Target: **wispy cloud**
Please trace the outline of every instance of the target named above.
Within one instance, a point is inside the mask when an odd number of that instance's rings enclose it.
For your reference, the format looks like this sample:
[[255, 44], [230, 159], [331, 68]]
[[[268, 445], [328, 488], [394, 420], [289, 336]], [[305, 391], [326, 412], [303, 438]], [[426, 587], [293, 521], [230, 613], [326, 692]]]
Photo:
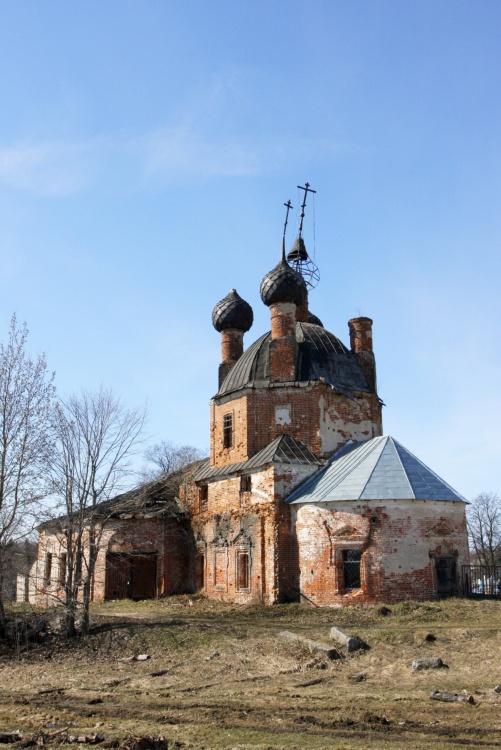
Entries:
[[88, 140], [55, 139], [46, 141], [35, 138], [0, 148], [0, 184], [46, 197], [59, 197], [79, 192], [97, 184], [127, 185], [131, 188], [164, 186], [167, 180], [189, 181], [229, 176], [243, 177], [280, 170], [293, 159], [311, 164], [318, 160], [330, 160], [349, 147], [326, 140], [309, 139], [290, 133], [249, 126], [255, 112], [249, 83], [234, 70], [227, 75], [215, 76], [211, 84], [200, 91], [191, 91], [163, 125], [145, 133], [123, 133], [99, 134]]
[[22, 143], [0, 149], [0, 182], [12, 187], [28, 191], [40, 196], [58, 196], [67, 195], [80, 191], [89, 184], [93, 177], [93, 158], [97, 143], [45, 142], [47, 143]]

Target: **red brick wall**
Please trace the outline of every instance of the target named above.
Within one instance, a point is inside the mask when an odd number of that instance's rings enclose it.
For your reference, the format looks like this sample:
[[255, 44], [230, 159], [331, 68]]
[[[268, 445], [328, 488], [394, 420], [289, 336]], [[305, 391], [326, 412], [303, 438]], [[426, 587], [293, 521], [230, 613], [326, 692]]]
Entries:
[[[130, 519], [110, 519], [103, 529], [99, 544], [99, 549], [92, 588], [92, 598], [96, 601], [103, 600], [105, 596], [106, 568], [106, 552], [137, 553], [157, 553], [157, 592], [159, 596], [185, 592], [190, 586], [190, 567], [192, 558], [193, 538], [190, 526], [184, 522], [173, 518], [158, 519], [132, 518]], [[37, 604], [56, 604], [63, 600], [64, 592], [58, 582], [58, 562], [61, 554], [65, 552], [64, 536], [44, 530], [39, 538], [37, 577]], [[44, 575], [46, 555], [50, 552], [53, 556], [53, 573], [50, 585], [45, 586]]]
[[[322, 382], [303, 386], [290, 387], [278, 386], [255, 390], [229, 400], [213, 401], [211, 407], [211, 464], [215, 467], [246, 460], [252, 456], [281, 434], [287, 434], [303, 442], [319, 457], [329, 456], [350, 439], [357, 441], [365, 440], [382, 434], [381, 404], [374, 394], [359, 393], [353, 401]], [[234, 416], [234, 446], [228, 450], [223, 447], [223, 416], [230, 413]], [[289, 413], [289, 421], [277, 421], [276, 409]]]
[[[458, 575], [461, 565], [469, 562], [464, 503], [424, 501], [385, 501], [384, 505], [357, 505], [346, 503], [294, 506], [299, 550], [300, 588], [304, 597], [319, 605], [347, 604], [359, 601], [392, 601], [433, 598], [436, 594], [435, 556], [451, 555], [456, 558]], [[343, 568], [342, 551], [346, 549], [356, 549], [361, 551], [361, 588], [346, 591], [343, 584]]]

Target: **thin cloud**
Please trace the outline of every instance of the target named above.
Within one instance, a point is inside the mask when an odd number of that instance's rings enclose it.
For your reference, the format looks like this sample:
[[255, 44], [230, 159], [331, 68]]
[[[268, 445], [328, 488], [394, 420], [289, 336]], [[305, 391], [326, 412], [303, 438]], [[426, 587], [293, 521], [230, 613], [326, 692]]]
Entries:
[[8, 186], [46, 197], [70, 195], [79, 191], [88, 186], [92, 179], [92, 157], [96, 147], [96, 143], [86, 143], [74, 144], [66, 142], [49, 142], [40, 144], [24, 143], [0, 149], [0, 182]]

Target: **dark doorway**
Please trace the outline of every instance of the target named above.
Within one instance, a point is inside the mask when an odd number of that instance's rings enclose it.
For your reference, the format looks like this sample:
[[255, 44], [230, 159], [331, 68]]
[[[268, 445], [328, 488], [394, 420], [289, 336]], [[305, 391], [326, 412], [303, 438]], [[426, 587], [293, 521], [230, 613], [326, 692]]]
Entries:
[[438, 557], [435, 559], [437, 586], [437, 592], [438, 596], [451, 596], [457, 593], [456, 561], [454, 557], [448, 557]]
[[106, 575], [105, 600], [127, 599], [146, 599], [155, 598], [157, 590], [157, 553], [134, 554], [108, 553], [106, 560]]

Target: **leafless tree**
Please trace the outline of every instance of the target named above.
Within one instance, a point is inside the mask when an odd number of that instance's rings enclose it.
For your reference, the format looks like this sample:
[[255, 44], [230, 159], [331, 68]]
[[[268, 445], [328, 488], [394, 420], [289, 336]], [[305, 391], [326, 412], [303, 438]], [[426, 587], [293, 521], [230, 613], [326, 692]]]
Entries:
[[32, 359], [27, 352], [28, 331], [26, 325], [19, 326], [15, 314], [11, 319], [7, 343], [0, 343], [0, 627], [4, 628], [5, 620], [2, 586], [2, 552], [10, 541], [24, 534], [34, 518], [37, 506], [48, 491], [47, 474], [53, 448], [53, 439], [51, 431], [51, 418], [55, 394], [54, 375], [48, 373], [45, 355], [41, 354]]
[[58, 521], [66, 553], [65, 600], [67, 633], [71, 636], [75, 634], [75, 612], [80, 595], [83, 606], [82, 630], [88, 632], [91, 589], [96, 562], [107, 517], [106, 503], [125, 489], [125, 484], [131, 475], [130, 461], [140, 442], [145, 420], [145, 409], [128, 410], [111, 391], [101, 389], [95, 393], [83, 392], [60, 403], [56, 410], [57, 458], [54, 464], [54, 490], [66, 515]]
[[190, 445], [179, 445], [167, 440], [165, 440], [153, 446], [146, 451], [145, 456], [146, 460], [154, 465], [153, 469], [147, 468], [143, 470], [143, 477], [144, 481], [150, 481], [165, 474], [171, 474], [180, 470], [192, 463], [205, 457], [204, 453], [200, 450]]
[[471, 503], [467, 510], [468, 529], [471, 547], [479, 565], [492, 566], [500, 563], [501, 557], [501, 499], [495, 493], [480, 493]]

